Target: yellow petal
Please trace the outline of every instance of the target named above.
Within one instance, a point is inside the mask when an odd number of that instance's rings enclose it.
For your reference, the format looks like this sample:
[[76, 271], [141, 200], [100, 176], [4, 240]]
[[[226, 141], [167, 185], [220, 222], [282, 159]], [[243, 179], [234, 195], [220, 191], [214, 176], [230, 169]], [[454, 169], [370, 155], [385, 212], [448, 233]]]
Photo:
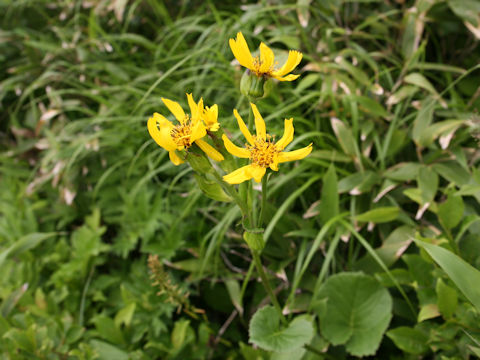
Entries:
[[266, 168], [261, 167], [259, 166], [251, 165], [250, 168], [246, 169], [247, 175], [250, 175], [250, 177], [254, 178], [254, 179], [257, 183], [261, 182], [262, 179], [266, 172]]
[[293, 118], [289, 118], [291, 119], [285, 119], [284, 122], [284, 133], [282, 137], [276, 144], [276, 148], [280, 151], [284, 149], [293, 139], [294, 131], [293, 122]]
[[204, 111], [204, 107], [203, 98], [200, 98], [200, 99], [198, 103], [198, 117], [199, 119], [202, 118]]
[[257, 137], [262, 139], [265, 140], [266, 138], [266, 126], [262, 116], [260, 114], [255, 104], [251, 103], [251, 106], [254, 114]]
[[227, 151], [231, 154], [237, 157], [242, 158], [248, 158], [250, 157], [250, 153], [247, 149], [243, 148], [241, 148], [237, 146], [229, 140], [229, 139], [224, 133], [222, 137], [222, 138], [224, 142], [224, 145]]
[[253, 59], [250, 51], [243, 35], [240, 31], [239, 33], [238, 31], [236, 39], [230, 39], [229, 42], [230, 47], [235, 57], [239, 62], [243, 66], [249, 69], [253, 69]]
[[218, 123], [219, 122], [215, 123], [208, 125], [207, 130], [208, 128], [208, 131], [212, 132], [216, 132], [220, 128], [220, 124]]
[[200, 117], [199, 110], [199, 108], [197, 104], [194, 100], [192, 94], [188, 94], [187, 92], [186, 96], [187, 94], [188, 103], [189, 105], [192, 118], [192, 119], [196, 119]]
[[[289, 73], [296, 68], [296, 67], [300, 62], [302, 59], [303, 55], [300, 51], [291, 50], [290, 49], [288, 58], [284, 65], [279, 69], [273, 72], [272, 75], [275, 77], [281, 77]], [[292, 80], [288, 80], [286, 81], [290, 81]]]
[[199, 120], [198, 121], [193, 123], [192, 127], [192, 131], [190, 137], [190, 143], [192, 143], [200, 139], [206, 135], [206, 129], [203, 123]]
[[282, 81], [293, 81], [297, 79], [300, 75], [289, 74], [289, 75], [282, 77], [276, 77], [274, 76], [277, 80]]
[[253, 137], [249, 131], [243, 120], [236, 109], [234, 109], [234, 115], [236, 118], [240, 129], [242, 133], [248, 142], [252, 145], [254, 145], [254, 141]]
[[274, 54], [272, 50], [266, 45], [262, 42], [260, 45], [260, 59], [261, 63], [260, 70], [261, 73], [267, 73], [272, 69], [274, 62]]
[[282, 152], [278, 154], [278, 162], [281, 163], [290, 161], [299, 160], [304, 158], [311, 153], [312, 149], [312, 144], [310, 144], [310, 145], [304, 148], [297, 150], [289, 152]]
[[243, 182], [252, 178], [252, 177], [253, 176], [249, 175], [248, 171], [251, 166], [252, 165], [246, 165], [224, 176], [223, 175], [223, 180], [228, 183], [231, 184], [239, 184]]
[[208, 156], [215, 161], [220, 161], [224, 160], [224, 159], [223, 155], [202, 139], [199, 139], [194, 142], [208, 155], [206, 156]]
[[219, 129], [218, 116], [218, 107], [215, 103], [213, 106], [209, 107], [205, 107], [203, 120], [204, 120], [206, 126], [209, 131], [216, 131]]
[[278, 171], [278, 159], [275, 159], [277, 160], [273, 160], [275, 161], [271, 163], [269, 167], [274, 171]]
[[168, 99], [162, 98], [162, 100], [167, 107], [172, 113], [175, 117], [180, 123], [183, 123], [185, 119], [185, 115], [184, 111], [180, 105], [176, 102]]
[[184, 161], [178, 156], [174, 150], [173, 151], [169, 151], [169, 156], [172, 163], [177, 166], [183, 163]]
[[147, 127], [150, 135], [155, 141], [157, 144], [168, 151], [172, 151], [176, 149], [176, 145], [171, 136], [171, 130], [173, 129], [174, 125], [164, 117], [158, 113], [154, 113], [153, 117], [150, 117], [147, 123]]

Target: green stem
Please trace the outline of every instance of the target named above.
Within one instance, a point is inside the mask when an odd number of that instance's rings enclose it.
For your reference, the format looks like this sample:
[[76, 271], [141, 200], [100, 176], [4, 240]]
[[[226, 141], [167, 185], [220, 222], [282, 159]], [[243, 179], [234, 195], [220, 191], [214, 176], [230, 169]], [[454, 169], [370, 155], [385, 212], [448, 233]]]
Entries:
[[270, 285], [270, 283], [264, 270], [261, 261], [260, 256], [258, 251], [251, 250], [255, 265], [259, 274], [265, 289], [269, 296], [272, 303], [280, 315], [281, 321], [286, 325], [287, 321], [283, 315], [282, 310], [274, 292], [273, 291]]
[[222, 177], [218, 174], [218, 172], [214, 169], [213, 173], [216, 181], [234, 200], [235, 202], [239, 207], [241, 211], [243, 216], [248, 218], [250, 222], [251, 220], [251, 216], [247, 206], [245, 203], [240, 197], [234, 187], [224, 182]]
[[249, 114], [247, 126], [248, 126], [249, 132], [252, 129], [254, 120], [253, 111], [250, 104], [251, 103], [255, 104], [255, 102], [251, 99], [249, 99], [248, 110], [249, 108]]
[[[252, 210], [252, 181], [250, 180], [245, 182], [244, 182], [239, 185], [239, 193], [240, 193], [244, 203], [246, 204], [247, 209]], [[253, 126], [253, 122], [254, 118], [253, 111], [250, 106], [250, 102], [253, 103], [252, 99], [249, 99], [248, 105], [249, 113], [248, 121], [248, 125], [249, 132]], [[253, 211], [248, 211], [247, 219], [249, 223], [247, 227], [252, 228], [255, 226], [254, 218], [252, 212]]]
[[267, 193], [268, 177], [266, 173], [262, 179], [262, 192], [261, 207], [257, 225], [258, 228], [262, 228], [263, 223], [263, 219], [266, 206], [267, 197]]

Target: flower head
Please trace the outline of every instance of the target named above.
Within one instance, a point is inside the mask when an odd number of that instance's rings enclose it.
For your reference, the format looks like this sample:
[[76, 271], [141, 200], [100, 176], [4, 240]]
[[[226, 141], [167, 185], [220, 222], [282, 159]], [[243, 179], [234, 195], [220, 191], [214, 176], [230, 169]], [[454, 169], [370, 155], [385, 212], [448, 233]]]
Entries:
[[182, 150], [187, 149], [195, 143], [212, 159], [216, 161], [220, 161], [224, 159], [222, 155], [210, 145], [202, 139], [207, 134], [207, 130], [212, 131], [218, 130], [219, 126], [217, 121], [218, 113], [217, 105], [204, 109], [202, 98], [198, 104], [193, 100], [192, 94], [187, 94], [191, 115], [186, 114], [180, 105], [176, 102], [168, 99], [162, 98], [163, 102], [175, 117], [179, 124], [174, 124], [159, 113], [154, 113], [153, 117], [149, 118], [147, 125], [149, 133], [157, 144], [169, 152], [170, 159], [176, 166], [184, 162], [177, 154], [174, 150]]
[[238, 184], [252, 178], [257, 182], [260, 182], [268, 167], [274, 171], [278, 171], [278, 163], [303, 159], [312, 152], [312, 144], [301, 149], [289, 152], [284, 152], [285, 147], [293, 140], [294, 131], [293, 122], [293, 118], [285, 119], [284, 126], [284, 133], [281, 139], [276, 143], [273, 137], [266, 133], [266, 128], [265, 123], [255, 104], [250, 103], [254, 114], [256, 131], [256, 135], [252, 135], [237, 111], [238, 110], [234, 110], [234, 114], [237, 120], [240, 129], [247, 141], [244, 148], [239, 147], [232, 143], [225, 134], [222, 137], [225, 147], [229, 153], [237, 157], [250, 159], [250, 164], [242, 167], [224, 176], [223, 180], [231, 184]]
[[300, 51], [290, 50], [289, 53], [288, 58], [284, 65], [277, 69], [275, 67], [273, 51], [268, 46], [262, 42], [260, 45], [260, 56], [254, 57], [252, 56], [246, 41], [241, 32], [238, 32], [236, 39], [230, 39], [229, 41], [230, 47], [235, 57], [241, 65], [245, 67], [255, 74], [258, 77], [271, 77], [283, 81], [292, 81], [298, 78], [300, 75], [288, 74], [294, 70], [301, 60], [303, 55]]

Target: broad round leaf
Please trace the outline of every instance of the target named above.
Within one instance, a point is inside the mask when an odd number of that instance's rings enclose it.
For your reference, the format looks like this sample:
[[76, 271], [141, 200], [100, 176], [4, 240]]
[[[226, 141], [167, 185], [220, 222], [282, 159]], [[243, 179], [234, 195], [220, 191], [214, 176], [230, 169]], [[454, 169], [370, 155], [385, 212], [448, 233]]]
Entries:
[[323, 285], [319, 293], [320, 298], [326, 299], [326, 307], [319, 314], [321, 331], [324, 337], [334, 345], [345, 344], [347, 352], [356, 356], [374, 355], [391, 319], [392, 301], [390, 293], [372, 277], [359, 273], [342, 273], [331, 277]]
[[312, 323], [306, 316], [301, 316], [296, 318], [285, 328], [280, 322], [280, 315], [274, 307], [270, 306], [266, 306], [257, 311], [250, 321], [249, 332], [250, 342], [266, 350], [280, 352], [288, 352], [296, 349], [300, 349], [304, 344], [309, 343], [314, 334]]

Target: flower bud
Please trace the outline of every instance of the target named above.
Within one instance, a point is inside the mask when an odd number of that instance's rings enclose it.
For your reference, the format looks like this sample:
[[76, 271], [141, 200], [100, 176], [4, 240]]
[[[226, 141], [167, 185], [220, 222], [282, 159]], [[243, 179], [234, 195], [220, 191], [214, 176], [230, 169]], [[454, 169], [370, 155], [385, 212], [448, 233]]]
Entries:
[[197, 148], [197, 146], [190, 147], [186, 157], [186, 159], [190, 165], [196, 173], [204, 174], [208, 173], [213, 172], [212, 166], [206, 155]]
[[249, 248], [255, 251], [262, 251], [265, 246], [265, 243], [263, 237], [263, 229], [254, 229], [250, 230], [246, 230], [243, 235], [244, 240], [246, 241]]
[[268, 96], [272, 88], [272, 84], [270, 79], [263, 76], [258, 77], [253, 73], [247, 69], [242, 76], [240, 83], [240, 89], [242, 94], [253, 100], [262, 98]]
[[225, 193], [220, 185], [213, 180], [211, 180], [203, 176], [198, 174], [193, 174], [201, 191], [208, 197], [215, 200], [225, 202], [231, 202], [232, 198]]

